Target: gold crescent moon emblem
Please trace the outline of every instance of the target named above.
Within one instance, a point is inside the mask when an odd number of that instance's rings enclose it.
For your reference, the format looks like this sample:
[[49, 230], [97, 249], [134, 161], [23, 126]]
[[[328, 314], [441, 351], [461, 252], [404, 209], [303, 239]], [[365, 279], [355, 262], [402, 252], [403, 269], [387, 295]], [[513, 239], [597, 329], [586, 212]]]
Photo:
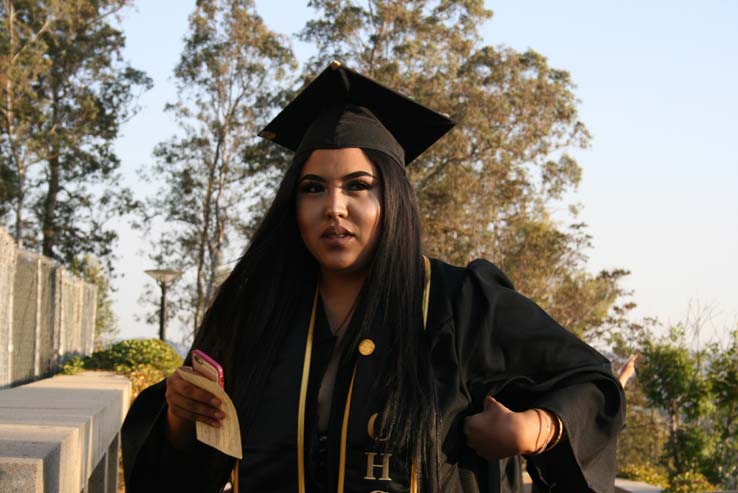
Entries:
[[369, 437], [374, 440], [378, 442], [386, 441], [388, 438], [376, 438], [376, 421], [379, 415], [378, 413], [373, 413], [370, 417], [368, 421], [367, 429]]
[[368, 421], [368, 434], [371, 439], [375, 439], [375, 422], [378, 416], [378, 413], [373, 413], [370, 417]]

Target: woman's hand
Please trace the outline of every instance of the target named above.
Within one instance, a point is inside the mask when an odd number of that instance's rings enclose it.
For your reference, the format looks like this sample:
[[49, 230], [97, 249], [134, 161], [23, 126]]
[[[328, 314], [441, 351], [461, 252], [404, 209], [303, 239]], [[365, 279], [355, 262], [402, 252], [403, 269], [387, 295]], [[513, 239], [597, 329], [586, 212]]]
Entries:
[[544, 412], [538, 413], [534, 410], [519, 412], [512, 411], [490, 396], [486, 396], [484, 403], [484, 410], [480, 413], [467, 417], [464, 423], [464, 431], [467, 443], [478, 455], [488, 460], [535, 452], [546, 439], [546, 429], [550, 424], [543, 420], [551, 420]]
[[[200, 421], [215, 427], [221, 427], [220, 421], [225, 416], [219, 407], [221, 403], [214, 395], [186, 381], [176, 371], [166, 379], [166, 391], [165, 395], [168, 407], [167, 418], [167, 438], [175, 447], [180, 449], [188, 447], [194, 441], [194, 421]], [[181, 370], [192, 372], [191, 367], [183, 366]]]

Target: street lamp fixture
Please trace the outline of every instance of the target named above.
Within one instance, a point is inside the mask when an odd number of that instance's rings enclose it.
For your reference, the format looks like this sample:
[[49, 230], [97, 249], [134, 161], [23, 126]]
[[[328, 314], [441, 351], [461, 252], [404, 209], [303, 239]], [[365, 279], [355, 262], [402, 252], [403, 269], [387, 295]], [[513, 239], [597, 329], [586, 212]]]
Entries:
[[165, 341], [166, 320], [167, 316], [166, 309], [166, 294], [168, 286], [172, 284], [182, 275], [181, 271], [169, 269], [151, 269], [144, 272], [155, 279], [161, 288], [160, 324], [159, 335], [160, 340]]

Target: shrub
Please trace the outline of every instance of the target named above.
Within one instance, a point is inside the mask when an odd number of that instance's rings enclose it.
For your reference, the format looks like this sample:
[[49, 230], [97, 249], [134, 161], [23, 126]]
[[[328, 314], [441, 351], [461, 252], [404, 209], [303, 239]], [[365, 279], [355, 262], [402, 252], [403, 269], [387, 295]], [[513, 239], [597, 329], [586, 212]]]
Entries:
[[165, 378], [183, 363], [182, 358], [166, 343], [157, 339], [136, 339], [118, 342], [103, 350], [94, 352], [86, 358], [74, 357], [62, 365], [59, 373], [72, 374], [85, 370], [99, 370], [112, 371], [124, 375], [132, 381], [132, 398], [136, 397], [143, 389]]
[[630, 479], [635, 481], [639, 481], [664, 488], [668, 486], [668, 481], [665, 475], [656, 467], [650, 464], [628, 464], [621, 467], [618, 473], [618, 476], [626, 479]]
[[702, 493], [715, 491], [716, 487], [709, 482], [702, 473], [688, 471], [675, 476], [670, 479], [668, 488], [664, 490], [664, 493]]

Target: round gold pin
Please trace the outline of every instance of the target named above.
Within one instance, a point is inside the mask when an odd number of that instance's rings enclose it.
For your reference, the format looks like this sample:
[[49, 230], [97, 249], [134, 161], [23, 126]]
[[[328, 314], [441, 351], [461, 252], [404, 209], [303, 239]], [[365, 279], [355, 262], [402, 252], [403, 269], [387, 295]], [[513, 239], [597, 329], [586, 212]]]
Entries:
[[375, 343], [370, 339], [363, 339], [358, 346], [360, 354], [366, 356], [370, 355], [374, 352], [375, 348]]

